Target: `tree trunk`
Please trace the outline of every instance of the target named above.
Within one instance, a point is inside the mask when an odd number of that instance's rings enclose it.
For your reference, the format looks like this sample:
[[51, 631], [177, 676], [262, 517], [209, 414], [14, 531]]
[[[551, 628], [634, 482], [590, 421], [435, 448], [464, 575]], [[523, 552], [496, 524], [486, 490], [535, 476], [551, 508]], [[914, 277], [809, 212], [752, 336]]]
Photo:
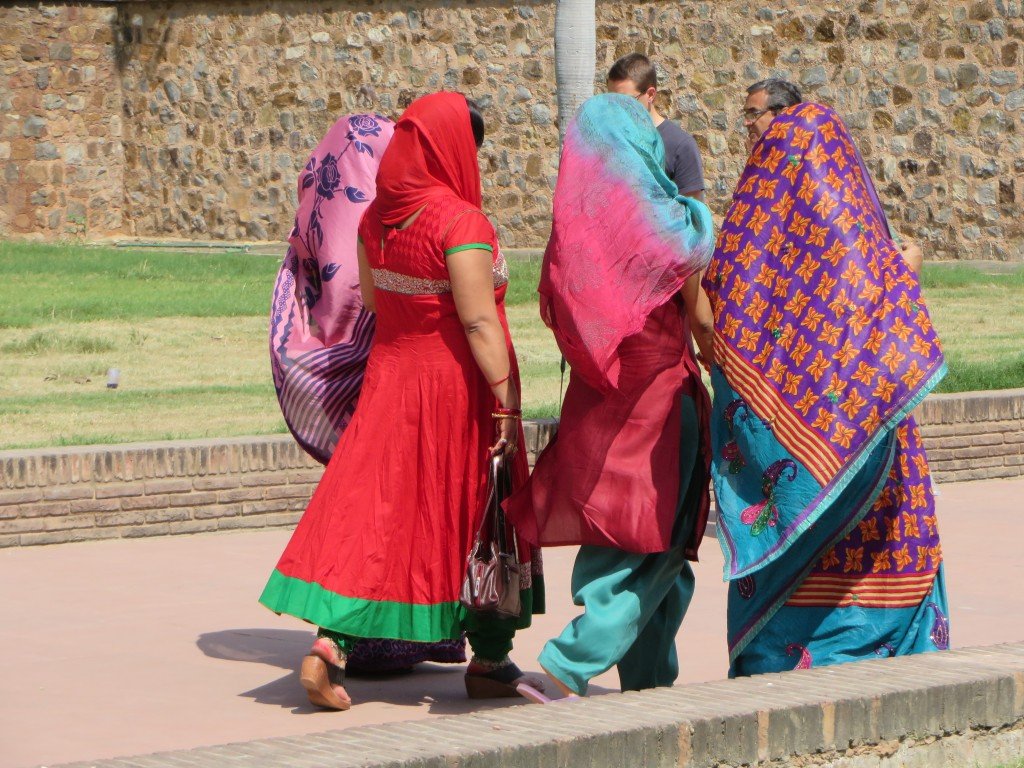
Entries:
[[596, 19], [595, 0], [558, 0], [555, 27], [555, 50], [559, 132], [562, 140], [568, 125], [583, 102], [593, 94], [596, 62]]

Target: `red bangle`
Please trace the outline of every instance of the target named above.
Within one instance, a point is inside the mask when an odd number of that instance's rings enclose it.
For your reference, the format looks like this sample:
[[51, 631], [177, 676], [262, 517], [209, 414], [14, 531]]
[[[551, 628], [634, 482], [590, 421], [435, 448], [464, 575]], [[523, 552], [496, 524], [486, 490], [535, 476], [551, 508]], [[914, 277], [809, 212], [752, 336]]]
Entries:
[[521, 409], [516, 409], [499, 407], [494, 409], [494, 413], [501, 416], [521, 416]]
[[489, 386], [492, 388], [498, 386], [503, 383], [504, 383], [510, 379], [511, 374], [508, 374], [503, 378], [495, 382], [489, 383]]

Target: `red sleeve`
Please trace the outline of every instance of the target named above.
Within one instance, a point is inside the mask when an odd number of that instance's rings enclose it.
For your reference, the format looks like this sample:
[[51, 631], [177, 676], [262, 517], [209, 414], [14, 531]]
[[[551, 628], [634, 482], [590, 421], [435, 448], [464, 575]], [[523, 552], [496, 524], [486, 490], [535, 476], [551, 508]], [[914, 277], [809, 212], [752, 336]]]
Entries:
[[496, 233], [494, 228], [489, 219], [481, 211], [471, 209], [457, 214], [449, 225], [442, 239], [442, 248], [446, 257], [462, 250], [479, 249], [485, 250], [495, 254], [497, 250]]

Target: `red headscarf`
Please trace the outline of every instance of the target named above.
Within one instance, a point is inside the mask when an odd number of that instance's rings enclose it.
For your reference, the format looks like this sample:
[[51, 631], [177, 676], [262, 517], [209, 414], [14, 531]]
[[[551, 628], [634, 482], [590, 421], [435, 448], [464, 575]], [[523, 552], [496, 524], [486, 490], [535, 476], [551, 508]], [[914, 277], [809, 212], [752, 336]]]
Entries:
[[454, 195], [479, 209], [482, 204], [481, 185], [476, 146], [466, 99], [461, 93], [440, 92], [419, 98], [408, 107], [396, 125], [394, 137], [385, 153], [377, 174], [377, 197], [373, 206], [382, 225], [393, 226], [400, 224], [433, 199], [443, 196]]

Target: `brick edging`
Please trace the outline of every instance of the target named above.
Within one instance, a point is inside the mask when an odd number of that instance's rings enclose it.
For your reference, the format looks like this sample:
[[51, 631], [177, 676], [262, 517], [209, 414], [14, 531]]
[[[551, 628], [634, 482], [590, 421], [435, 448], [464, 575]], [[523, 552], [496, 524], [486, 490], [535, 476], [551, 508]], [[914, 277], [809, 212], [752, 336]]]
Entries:
[[918, 410], [918, 419], [920, 423], [934, 425], [942, 424], [951, 425], [966, 423], [1010, 421], [1024, 419], [1024, 388], [1001, 390], [932, 394], [925, 399]]
[[[0, 451], [0, 548], [94, 540], [289, 526], [296, 524], [322, 474], [323, 467], [305, 454], [288, 434], [267, 436]], [[531, 459], [549, 440], [555, 428], [554, 419], [525, 424], [527, 452]]]
[[605, 695], [546, 707], [527, 705], [471, 714], [160, 753], [140, 757], [72, 763], [59, 768], [209, 768], [239, 761], [292, 768], [414, 768], [483, 768], [517, 766], [616, 768], [709, 768], [716, 765], [783, 766], [798, 758], [801, 765], [872, 765], [887, 757], [895, 764], [993, 766], [1019, 756], [1024, 745], [1024, 642], [880, 660], [647, 691]]
[[[322, 473], [322, 467], [307, 456], [288, 434], [270, 436], [0, 451], [0, 547], [293, 525], [303, 511]], [[934, 478], [941, 482], [1021, 476], [1024, 472], [1024, 390], [929, 396], [917, 411]], [[558, 428], [555, 419], [526, 422], [526, 452], [532, 461]]]

